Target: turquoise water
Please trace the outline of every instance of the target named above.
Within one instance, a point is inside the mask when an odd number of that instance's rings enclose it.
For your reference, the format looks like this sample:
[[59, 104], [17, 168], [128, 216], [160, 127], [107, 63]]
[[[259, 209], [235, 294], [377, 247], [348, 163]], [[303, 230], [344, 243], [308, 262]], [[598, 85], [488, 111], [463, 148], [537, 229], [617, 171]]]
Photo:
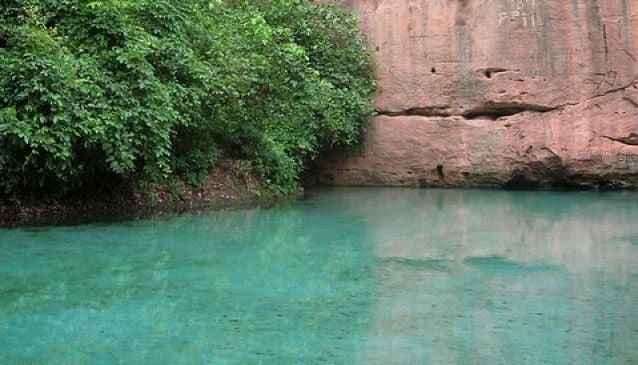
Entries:
[[307, 199], [273, 208], [211, 213], [115, 224], [0, 230], [0, 364], [487, 364], [638, 364], [638, 193], [515, 192], [396, 189], [337, 189], [317, 191]]

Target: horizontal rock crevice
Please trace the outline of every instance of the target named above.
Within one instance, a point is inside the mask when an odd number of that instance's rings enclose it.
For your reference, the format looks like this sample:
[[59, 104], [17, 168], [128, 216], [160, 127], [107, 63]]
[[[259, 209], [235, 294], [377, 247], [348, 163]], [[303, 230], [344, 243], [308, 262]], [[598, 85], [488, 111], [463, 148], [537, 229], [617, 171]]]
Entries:
[[630, 133], [628, 136], [624, 137], [613, 137], [604, 135], [600, 137], [602, 138], [616, 142], [631, 146], [638, 146], [638, 134], [634, 133]]
[[467, 119], [486, 119], [497, 120], [501, 118], [527, 112], [543, 113], [555, 110], [556, 108], [547, 106], [523, 103], [517, 103], [513, 102], [509, 103], [489, 102], [465, 112], [460, 115]]
[[446, 108], [428, 107], [416, 107], [398, 111], [391, 111], [377, 110], [376, 113], [378, 115], [393, 117], [416, 116], [429, 117], [448, 117], [455, 116], [451, 113], [446, 111]]
[[[435, 117], [462, 117], [466, 119], [484, 119], [497, 120], [501, 118], [527, 112], [544, 113], [579, 105], [607, 96], [614, 93], [620, 92], [632, 87], [638, 88], [638, 80], [635, 80], [623, 86], [611, 89], [602, 94], [586, 99], [578, 101], [563, 103], [555, 106], [516, 102], [517, 101], [508, 102], [488, 101], [480, 105], [470, 109], [462, 113], [452, 113], [449, 106], [437, 106], [415, 107], [397, 111], [377, 110], [377, 115], [396, 117], [412, 116]], [[638, 102], [631, 98], [626, 96], [622, 98], [638, 108]]]
[[377, 115], [393, 117], [419, 116], [426, 117], [461, 117], [465, 119], [484, 119], [497, 120], [501, 118], [527, 112], [545, 113], [557, 109], [556, 107], [551, 107], [547, 106], [513, 102], [511, 103], [488, 102], [481, 105], [461, 113], [452, 113], [446, 107], [442, 108], [436, 107], [419, 107], [411, 108], [399, 111], [387, 111], [381, 110], [377, 111]]

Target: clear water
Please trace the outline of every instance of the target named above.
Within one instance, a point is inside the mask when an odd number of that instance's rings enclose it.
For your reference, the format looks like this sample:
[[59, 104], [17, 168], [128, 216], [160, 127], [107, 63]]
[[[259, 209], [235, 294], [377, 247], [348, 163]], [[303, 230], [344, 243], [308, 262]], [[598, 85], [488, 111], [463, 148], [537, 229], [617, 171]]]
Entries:
[[481, 364], [638, 364], [638, 193], [576, 193], [381, 189], [339, 189], [316, 192], [308, 199], [268, 209], [222, 212], [116, 224], [0, 230], [0, 364]]

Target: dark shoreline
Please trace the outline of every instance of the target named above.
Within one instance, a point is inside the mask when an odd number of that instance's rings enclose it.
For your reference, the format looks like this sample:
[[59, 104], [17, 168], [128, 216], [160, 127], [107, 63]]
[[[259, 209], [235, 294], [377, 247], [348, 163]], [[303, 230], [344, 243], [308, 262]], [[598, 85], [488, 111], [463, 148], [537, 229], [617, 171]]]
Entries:
[[[74, 197], [60, 202], [34, 202], [22, 204], [8, 204], [0, 201], [0, 228], [9, 228], [106, 223], [158, 218], [183, 214], [197, 214], [215, 211], [245, 209], [257, 207], [268, 208], [279, 202], [304, 196], [305, 192], [303, 188], [292, 194], [284, 196], [273, 194], [260, 181], [250, 174], [238, 173], [227, 165], [222, 165], [212, 171], [206, 183], [197, 187], [190, 187], [182, 183], [177, 184], [179, 197], [170, 192], [164, 187], [159, 188], [154, 198], [143, 198], [138, 194], [126, 193], [105, 198]], [[547, 189], [529, 188], [471, 187], [462, 189], [555, 192], [572, 192], [576, 191], [589, 192], [635, 191], [635, 189], [588, 189], [560, 188]], [[309, 179], [305, 183], [311, 191], [318, 188], [329, 188], [335, 186], [318, 184], [315, 180]], [[387, 188], [424, 188], [415, 186], [383, 186]], [[428, 189], [437, 189], [454, 190], [458, 187], [432, 187]], [[349, 186], [353, 188], [374, 186]]]
[[213, 211], [243, 209], [257, 207], [270, 207], [280, 199], [270, 195], [266, 197], [229, 197], [228, 199], [210, 202], [194, 201], [180, 201], [149, 205], [135, 205], [107, 202], [79, 202], [75, 204], [63, 203], [32, 205], [22, 206], [0, 205], [0, 228], [12, 228], [46, 226], [71, 225], [117, 222], [156, 218], [187, 213], [197, 213]]
[[33, 201], [18, 203], [0, 202], [0, 228], [9, 228], [56, 225], [71, 225], [135, 220], [194, 212], [239, 209], [261, 206], [270, 206], [276, 202], [288, 198], [271, 193], [258, 178], [237, 168], [231, 161], [220, 165], [212, 170], [204, 183], [194, 188], [178, 181], [170, 190], [164, 186], [157, 189], [153, 197], [145, 197], [141, 194], [128, 191], [123, 193], [106, 196], [92, 195], [72, 196], [60, 201]]

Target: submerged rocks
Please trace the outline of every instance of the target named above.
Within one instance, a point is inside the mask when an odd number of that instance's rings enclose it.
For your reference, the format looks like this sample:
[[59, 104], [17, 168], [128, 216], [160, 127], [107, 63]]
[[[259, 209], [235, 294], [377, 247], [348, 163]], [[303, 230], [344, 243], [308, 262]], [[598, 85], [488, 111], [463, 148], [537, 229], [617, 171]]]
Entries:
[[324, 161], [319, 179], [324, 184], [350, 185], [468, 186], [638, 188], [638, 4], [629, 0], [579, 2], [555, 0], [476, 0], [454, 1], [435, 0], [375, 1], [351, 0], [346, 3], [360, 13], [360, 27], [368, 36], [371, 49], [378, 63], [377, 76], [381, 84], [376, 99], [377, 117], [372, 120], [361, 151], [346, 153], [338, 151]]

